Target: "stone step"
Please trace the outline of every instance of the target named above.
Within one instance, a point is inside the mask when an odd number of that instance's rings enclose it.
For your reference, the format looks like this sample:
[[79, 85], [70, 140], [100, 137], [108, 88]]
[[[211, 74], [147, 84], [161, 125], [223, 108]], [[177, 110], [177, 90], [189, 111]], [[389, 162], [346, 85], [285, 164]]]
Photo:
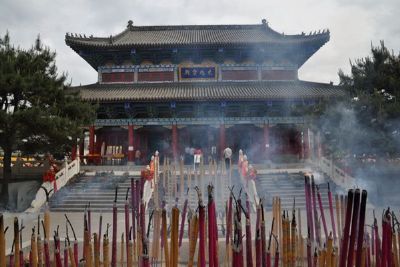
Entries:
[[[91, 204], [91, 210], [96, 211], [111, 212], [112, 210], [115, 193], [115, 187], [118, 186], [119, 190], [117, 198], [117, 205], [119, 212], [123, 212], [125, 201], [125, 195], [126, 191], [131, 185], [131, 177], [113, 177], [96, 176], [94, 177], [81, 177], [71, 182], [50, 200], [50, 207], [52, 211], [57, 211], [82, 212], [89, 201]], [[259, 175], [257, 183], [258, 195], [267, 197], [266, 202], [266, 208], [270, 210], [272, 196], [281, 196], [281, 201], [282, 209], [291, 209], [293, 204], [293, 196], [296, 200], [296, 208], [305, 209], [304, 182], [302, 176], [290, 175]], [[320, 185], [322, 200], [324, 206], [328, 206], [327, 194], [326, 193], [327, 183]], [[190, 194], [189, 201], [191, 206], [197, 206], [197, 196]], [[232, 176], [232, 184], [242, 184], [238, 176]], [[224, 209], [225, 204], [223, 199], [216, 203], [220, 209]], [[167, 188], [171, 190], [174, 184], [168, 182]], [[180, 199], [179, 205], [182, 205], [184, 199]], [[204, 181], [210, 181], [207, 176]], [[166, 196], [171, 196], [170, 191]], [[206, 202], [206, 196], [203, 196]], [[187, 180], [184, 181], [186, 186]], [[222, 195], [229, 195], [227, 193]]]

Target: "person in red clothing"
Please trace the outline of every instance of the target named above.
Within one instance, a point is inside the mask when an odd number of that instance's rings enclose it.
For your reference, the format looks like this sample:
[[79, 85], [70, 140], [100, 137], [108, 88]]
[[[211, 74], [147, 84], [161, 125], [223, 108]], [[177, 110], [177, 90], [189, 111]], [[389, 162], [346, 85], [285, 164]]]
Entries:
[[244, 157], [242, 149], [239, 149], [238, 165], [239, 170], [240, 169], [243, 162], [243, 157]]
[[253, 180], [255, 182], [257, 175], [257, 171], [254, 167], [253, 165], [249, 165], [247, 176], [247, 183], [251, 180]]
[[243, 161], [241, 165], [241, 174], [243, 178], [246, 178], [247, 176], [248, 168], [248, 164], [247, 155], [244, 155], [243, 157]]
[[43, 181], [46, 182], [53, 182], [55, 179], [55, 173], [54, 168], [52, 165], [49, 170], [46, 171], [43, 175]]

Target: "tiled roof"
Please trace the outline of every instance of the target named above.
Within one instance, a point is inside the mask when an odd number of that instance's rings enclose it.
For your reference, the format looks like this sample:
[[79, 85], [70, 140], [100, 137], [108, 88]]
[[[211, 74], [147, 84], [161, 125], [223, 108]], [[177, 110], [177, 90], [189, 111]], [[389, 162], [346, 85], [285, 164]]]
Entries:
[[66, 43], [70, 46], [109, 47], [113, 47], [136, 46], [134, 47], [147, 46], [190, 45], [212, 45], [245, 44], [278, 43], [307, 42], [317, 40], [323, 43], [329, 41], [329, 30], [316, 33], [293, 35], [285, 35], [277, 32], [270, 28], [265, 21], [261, 24], [247, 25], [204, 25], [160, 26], [134, 26], [130, 23], [124, 31], [117, 35], [103, 38], [99, 37], [76, 35], [67, 33], [66, 38]]
[[124, 84], [93, 84], [72, 88], [72, 90], [78, 90], [83, 100], [90, 101], [108, 102], [113, 101], [139, 101], [146, 102], [169, 101], [205, 101], [240, 100], [294, 99], [315, 98], [327, 98], [344, 96], [344, 91], [339, 87], [328, 84], [300, 81], [273, 81], [251, 82], [208, 82], [188, 83], [190, 82], [168, 83]]

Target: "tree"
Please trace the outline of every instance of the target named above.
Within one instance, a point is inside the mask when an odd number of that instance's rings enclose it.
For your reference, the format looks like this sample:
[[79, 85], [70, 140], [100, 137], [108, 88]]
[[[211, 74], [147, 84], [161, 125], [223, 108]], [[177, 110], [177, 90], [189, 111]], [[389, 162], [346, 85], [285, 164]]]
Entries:
[[400, 124], [398, 120], [400, 113], [400, 103], [398, 100], [400, 96], [400, 56], [389, 51], [385, 46], [383, 40], [378, 47], [371, 46], [371, 55], [351, 62], [351, 73], [348, 75], [339, 69], [340, 85], [348, 92], [348, 96], [340, 103], [340, 106], [330, 106], [320, 120], [320, 125], [325, 127], [325, 131], [329, 133], [326, 142], [331, 143], [333, 148], [340, 152], [349, 152], [356, 154], [397, 155], [400, 151], [400, 144], [399, 140], [400, 132]]
[[39, 36], [32, 47], [26, 50], [12, 46], [10, 40], [8, 32], [0, 41], [0, 146], [3, 150], [3, 175], [1, 195], [1, 203], [6, 204], [8, 199], [8, 186], [11, 176], [11, 163], [12, 153], [16, 151], [23, 153], [64, 153], [70, 150], [82, 133], [82, 126], [88, 125], [93, 121], [95, 114], [95, 107], [88, 103], [82, 102], [77, 94], [68, 89], [66, 74], [58, 74], [55, 62], [55, 53], [42, 45]]

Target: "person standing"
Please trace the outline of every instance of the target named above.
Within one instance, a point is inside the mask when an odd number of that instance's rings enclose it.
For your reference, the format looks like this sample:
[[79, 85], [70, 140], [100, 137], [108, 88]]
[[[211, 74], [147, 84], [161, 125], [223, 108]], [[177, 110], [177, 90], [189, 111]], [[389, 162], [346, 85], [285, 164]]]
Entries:
[[196, 171], [200, 165], [201, 161], [202, 152], [201, 149], [196, 149], [194, 153], [194, 167]]
[[224, 149], [223, 154], [225, 161], [225, 163], [226, 169], [230, 169], [231, 162], [232, 152], [231, 148], [228, 147]]
[[214, 144], [211, 148], [211, 156], [213, 163], [216, 161], [216, 157], [217, 149], [215, 145]]
[[248, 170], [246, 178], [246, 186], [248, 186], [249, 182], [250, 181], [251, 181], [255, 182], [256, 180], [257, 175], [257, 171], [254, 167], [254, 166], [250, 164], [248, 168]]
[[241, 176], [245, 179], [246, 179], [248, 171], [248, 164], [249, 166], [248, 162], [247, 155], [244, 155], [243, 157], [243, 161], [241, 165]]
[[135, 163], [136, 165], [140, 165], [141, 161], [140, 163], [141, 157], [141, 153], [139, 149], [137, 151], [136, 149], [135, 156]]
[[244, 155], [242, 149], [239, 149], [238, 165], [239, 170], [240, 169], [242, 164]]

